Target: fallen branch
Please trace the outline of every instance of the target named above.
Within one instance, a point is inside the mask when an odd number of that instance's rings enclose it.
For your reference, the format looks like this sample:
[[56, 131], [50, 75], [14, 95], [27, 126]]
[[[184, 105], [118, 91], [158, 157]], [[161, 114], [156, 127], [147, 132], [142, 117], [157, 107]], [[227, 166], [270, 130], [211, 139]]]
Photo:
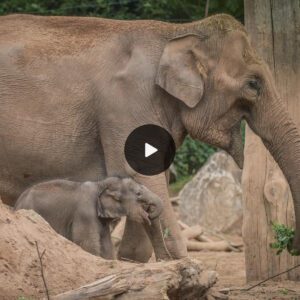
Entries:
[[192, 241], [188, 240], [187, 243], [187, 249], [190, 251], [204, 251], [202, 250], [211, 251], [230, 251], [239, 252], [242, 251], [238, 248], [232, 246], [229, 242], [225, 241], [202, 242], [196, 241]]
[[42, 260], [44, 253], [45, 255], [46, 248], [42, 253], [41, 255], [39, 251], [38, 243], [39, 242], [35, 241], [36, 248], [40, 264], [41, 272], [41, 274], [43, 282], [45, 289], [46, 295], [48, 300], [50, 300], [49, 292], [45, 278], [44, 273]]
[[202, 234], [198, 236], [195, 238], [195, 239], [201, 242], [209, 242], [209, 243], [214, 241], [212, 240], [205, 235], [206, 234]]
[[[228, 294], [229, 292], [236, 291], [249, 291], [256, 287], [261, 285], [262, 284], [279, 276], [289, 272], [299, 267], [300, 267], [300, 264], [297, 265], [279, 273], [265, 279], [247, 288], [226, 288], [219, 290], [220, 293], [224, 293]], [[293, 289], [292, 291], [294, 291]]]
[[245, 291], [249, 291], [254, 288], [268, 281], [277, 277], [293, 270], [299, 267], [300, 267], [300, 264], [297, 265], [288, 269], [284, 271], [274, 275], [264, 280], [263, 280], [256, 284], [249, 287], [250, 288], [242, 289]]
[[203, 234], [203, 230], [201, 226], [199, 225], [194, 225], [196, 226], [192, 226], [183, 230], [182, 233], [183, 237], [187, 239], [188, 240], [196, 238], [201, 235]]
[[163, 262], [159, 263], [140, 265], [135, 268], [120, 270], [117, 274], [109, 275], [89, 284], [67, 292], [52, 297], [53, 300], [75, 300], [88, 299], [94, 297], [112, 297], [120, 299], [130, 299], [134, 300], [143, 299], [205, 299], [207, 293], [209, 289], [216, 281], [216, 273], [213, 271], [203, 271], [200, 266], [189, 259], [185, 259], [180, 261]]

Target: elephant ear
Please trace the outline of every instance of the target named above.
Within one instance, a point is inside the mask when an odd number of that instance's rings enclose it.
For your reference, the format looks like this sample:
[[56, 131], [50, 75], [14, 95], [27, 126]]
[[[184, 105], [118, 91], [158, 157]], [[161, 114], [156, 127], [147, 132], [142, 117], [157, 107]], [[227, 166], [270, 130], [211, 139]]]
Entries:
[[205, 70], [201, 61], [201, 47], [199, 47], [201, 43], [201, 39], [199, 35], [190, 34], [170, 40], [166, 45], [160, 59], [156, 80], [156, 84], [173, 96], [179, 99], [191, 108], [196, 106], [203, 96], [204, 90], [204, 78], [206, 77]]
[[126, 211], [120, 200], [120, 192], [116, 191], [112, 191], [108, 188], [104, 188], [100, 193], [98, 197], [97, 204], [97, 213], [98, 217], [102, 218], [111, 219], [119, 218], [126, 215]]

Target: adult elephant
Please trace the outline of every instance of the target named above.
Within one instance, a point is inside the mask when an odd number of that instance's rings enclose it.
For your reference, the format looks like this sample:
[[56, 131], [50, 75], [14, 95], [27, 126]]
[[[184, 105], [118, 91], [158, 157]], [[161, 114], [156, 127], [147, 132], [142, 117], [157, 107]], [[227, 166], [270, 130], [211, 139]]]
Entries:
[[[193, 137], [224, 149], [231, 154], [241, 168], [243, 163], [242, 140], [240, 134], [240, 122], [244, 118], [253, 130], [259, 135], [283, 171], [290, 185], [293, 195], [296, 217], [296, 234], [293, 246], [300, 251], [300, 137], [296, 127], [287, 112], [276, 91], [272, 77], [265, 63], [261, 61], [249, 43], [244, 27], [229, 15], [218, 15], [190, 24], [172, 24], [155, 21], [122, 21], [92, 18], [62, 17], [44, 17], [24, 15], [13, 15], [0, 18], [0, 138], [0, 193], [3, 199], [12, 203], [29, 186], [37, 182], [54, 178], [68, 178], [72, 180], [98, 180], [107, 175], [127, 173], [133, 174], [125, 160], [123, 150], [125, 141], [130, 132], [138, 126], [150, 123], [162, 126], [171, 133], [178, 147], [187, 133]], [[119, 256], [146, 262], [151, 255], [150, 238], [157, 258], [162, 259], [184, 257], [186, 250], [178, 229], [168, 197], [166, 178], [165, 174], [149, 177], [134, 174], [139, 181], [143, 183], [164, 199], [164, 211], [160, 222], [153, 222], [152, 227], [142, 228], [133, 222], [127, 222]], [[163, 234], [166, 241], [160, 240]]]

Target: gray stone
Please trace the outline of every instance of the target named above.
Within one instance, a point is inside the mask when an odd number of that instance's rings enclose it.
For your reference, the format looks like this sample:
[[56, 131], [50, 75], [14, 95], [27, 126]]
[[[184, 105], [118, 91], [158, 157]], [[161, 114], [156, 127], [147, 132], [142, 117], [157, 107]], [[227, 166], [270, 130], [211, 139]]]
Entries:
[[186, 184], [179, 194], [180, 216], [181, 220], [189, 225], [199, 224], [204, 227], [215, 232], [241, 234], [242, 226], [242, 215], [243, 211], [242, 206], [241, 171], [230, 156], [223, 151], [219, 151], [212, 156], [208, 161], [197, 173], [190, 182]]

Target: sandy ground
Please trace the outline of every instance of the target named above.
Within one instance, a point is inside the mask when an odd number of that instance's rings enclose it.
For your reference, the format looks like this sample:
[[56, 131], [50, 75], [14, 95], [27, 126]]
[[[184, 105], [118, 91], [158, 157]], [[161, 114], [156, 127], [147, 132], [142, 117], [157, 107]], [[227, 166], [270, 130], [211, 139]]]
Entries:
[[[85, 252], [79, 247], [55, 233], [41, 217], [31, 211], [19, 211], [15, 213], [9, 208], [0, 204], [0, 300], [5, 299], [12, 299], [21, 300], [15, 295], [41, 295], [41, 297], [35, 297], [30, 299], [40, 299], [44, 294], [44, 287], [41, 277], [41, 267], [38, 259], [36, 245], [38, 244], [41, 251], [47, 250], [43, 258], [44, 270], [47, 278], [48, 288], [52, 295], [58, 294], [67, 289], [74, 288], [100, 278], [104, 274], [108, 275], [124, 268], [137, 268], [129, 263], [114, 261], [109, 262]], [[215, 287], [216, 290], [228, 290], [229, 299], [241, 300], [258, 299], [300, 299], [300, 283], [288, 281], [270, 281], [249, 291], [237, 290], [249, 287], [246, 283], [245, 276], [244, 252], [189, 252], [189, 256], [200, 260], [208, 269], [217, 271], [219, 279]], [[233, 242], [239, 242], [236, 237], [224, 237]], [[1, 296], [6, 294], [5, 298]]]
[[[189, 252], [189, 255], [202, 261], [209, 269], [216, 270], [219, 275], [219, 279], [216, 285], [216, 290], [228, 289], [241, 289], [246, 288], [255, 284], [255, 282], [246, 285], [244, 253], [224, 252]], [[269, 281], [264, 284], [249, 291], [232, 291], [228, 293], [229, 299], [240, 300], [272, 299], [281, 300], [281, 299], [300, 300], [300, 282], [284, 281]]]

